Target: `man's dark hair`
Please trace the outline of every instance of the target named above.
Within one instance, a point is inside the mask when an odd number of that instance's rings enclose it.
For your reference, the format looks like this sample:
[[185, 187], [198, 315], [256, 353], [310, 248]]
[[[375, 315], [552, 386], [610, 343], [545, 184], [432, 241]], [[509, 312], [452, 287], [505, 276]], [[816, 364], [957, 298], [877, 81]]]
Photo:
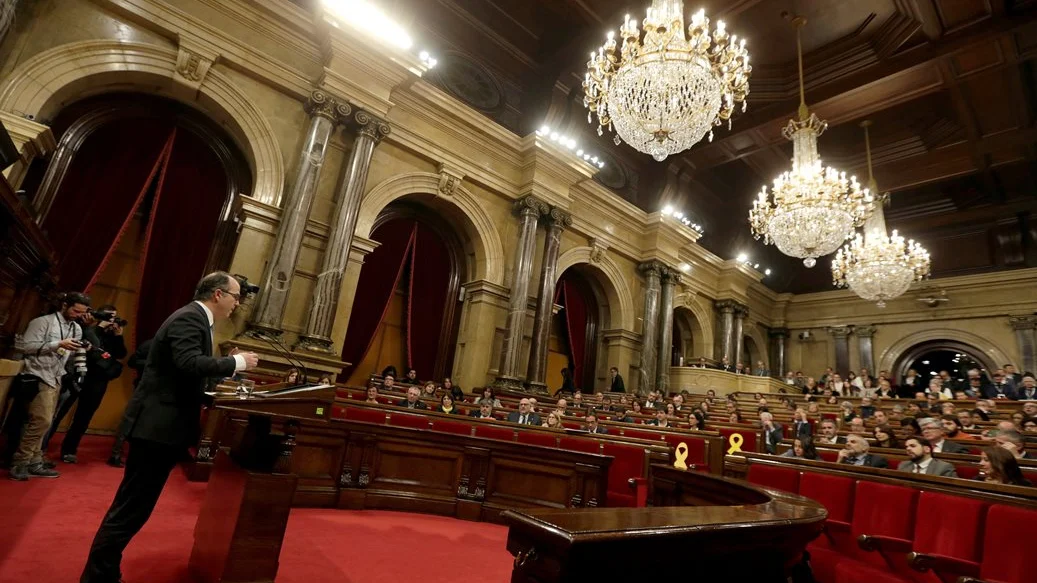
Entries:
[[210, 299], [218, 289], [226, 291], [229, 286], [231, 275], [222, 271], [217, 271], [204, 276], [197, 284], [194, 295], [193, 300], [198, 301], [204, 301]]
[[956, 415], [946, 414], [948, 415], [941, 415], [941, 419], [950, 421], [954, 422], [959, 430], [963, 428], [963, 426], [961, 422]]
[[924, 439], [918, 436], [908, 436], [904, 441], [905, 445], [910, 441], [914, 440], [914, 441], [918, 442], [920, 446], [932, 449], [932, 447], [930, 443]]
[[66, 292], [61, 299], [61, 305], [64, 307], [70, 307], [79, 304], [89, 307], [91, 303], [91, 300], [89, 296], [80, 292]]

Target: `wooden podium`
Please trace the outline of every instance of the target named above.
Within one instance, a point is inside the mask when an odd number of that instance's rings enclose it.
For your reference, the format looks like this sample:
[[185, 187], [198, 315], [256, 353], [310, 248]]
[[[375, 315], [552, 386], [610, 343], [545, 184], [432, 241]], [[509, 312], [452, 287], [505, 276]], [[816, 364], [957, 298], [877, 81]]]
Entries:
[[206, 423], [208, 442], [199, 446], [199, 458], [205, 447], [208, 485], [195, 530], [195, 541], [188, 568], [196, 581], [207, 583], [274, 583], [278, 568], [280, 551], [298, 480], [290, 471], [296, 432], [301, 420], [327, 422], [330, 418], [335, 388], [326, 386], [300, 387], [269, 385], [262, 387], [267, 396], [256, 395], [246, 400], [238, 399], [234, 393], [213, 395]]

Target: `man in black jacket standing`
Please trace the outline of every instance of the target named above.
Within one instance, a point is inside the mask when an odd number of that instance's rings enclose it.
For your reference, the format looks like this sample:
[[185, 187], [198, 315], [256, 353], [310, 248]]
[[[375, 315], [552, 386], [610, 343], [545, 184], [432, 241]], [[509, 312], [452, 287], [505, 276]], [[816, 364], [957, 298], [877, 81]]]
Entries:
[[626, 392], [624, 381], [617, 367], [610, 367], [609, 371], [610, 377], [610, 392], [622, 393]]
[[215, 272], [204, 277], [197, 286], [194, 301], [174, 312], [161, 326], [154, 338], [142, 379], [127, 409], [127, 417], [133, 420], [129, 432], [130, 449], [123, 479], [93, 541], [80, 583], [116, 583], [121, 579], [120, 566], [123, 550], [149, 518], [172, 469], [199, 432], [201, 404], [210, 380], [232, 376], [235, 372], [254, 368], [259, 362], [255, 353], [237, 353], [221, 358], [214, 357], [213, 323], [228, 318], [240, 300], [240, 283], [225, 272]]

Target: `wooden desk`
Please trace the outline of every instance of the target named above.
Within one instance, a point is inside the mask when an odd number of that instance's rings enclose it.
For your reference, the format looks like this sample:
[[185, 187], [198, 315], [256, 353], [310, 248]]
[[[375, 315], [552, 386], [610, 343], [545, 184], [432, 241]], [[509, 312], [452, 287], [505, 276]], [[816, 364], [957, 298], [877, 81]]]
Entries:
[[664, 578], [724, 581], [785, 582], [788, 573], [800, 560], [806, 544], [820, 534], [828, 512], [820, 504], [800, 496], [754, 486], [746, 482], [658, 465], [651, 468], [655, 508], [507, 511], [501, 516], [509, 526], [508, 549], [516, 558], [511, 582], [632, 581]]

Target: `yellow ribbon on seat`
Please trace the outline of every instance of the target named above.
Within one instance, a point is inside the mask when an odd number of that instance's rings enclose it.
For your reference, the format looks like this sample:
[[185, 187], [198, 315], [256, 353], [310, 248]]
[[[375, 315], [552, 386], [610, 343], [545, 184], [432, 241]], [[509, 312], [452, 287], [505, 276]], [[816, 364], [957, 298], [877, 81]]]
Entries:
[[675, 450], [675, 457], [674, 468], [682, 470], [687, 470], [688, 468], [686, 461], [689, 454], [688, 447], [684, 441], [678, 444]]
[[739, 433], [734, 433], [729, 436], [729, 443], [731, 446], [727, 451], [728, 455], [738, 452], [742, 452], [741, 447], [744, 441], [744, 437]]

